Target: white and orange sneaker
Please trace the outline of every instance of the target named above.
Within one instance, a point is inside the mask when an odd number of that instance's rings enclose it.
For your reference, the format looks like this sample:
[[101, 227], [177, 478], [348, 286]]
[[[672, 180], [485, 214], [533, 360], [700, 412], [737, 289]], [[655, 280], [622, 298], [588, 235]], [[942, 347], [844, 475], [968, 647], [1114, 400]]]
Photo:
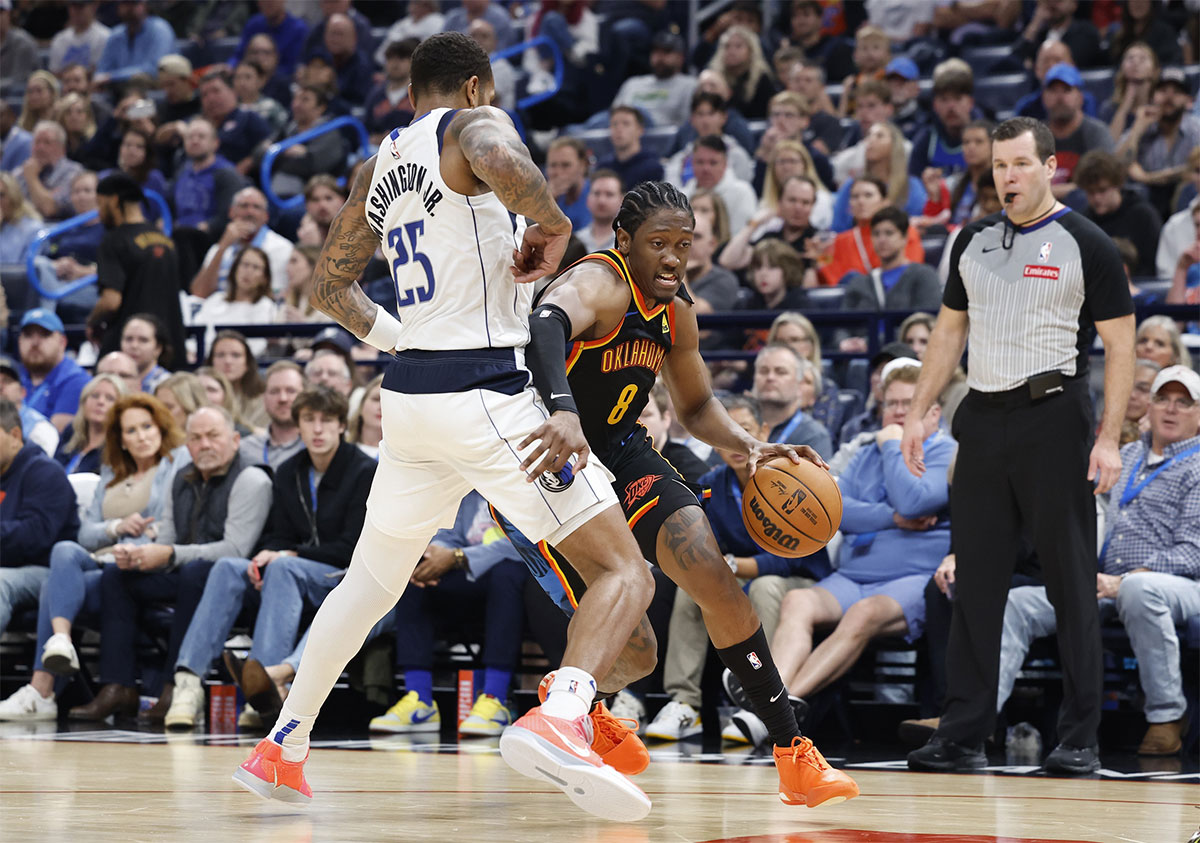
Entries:
[[[650, 760], [649, 752], [637, 734], [639, 725], [637, 719], [617, 717], [601, 702], [596, 702], [589, 715], [593, 737], [591, 747], [607, 764], [626, 776], [637, 775], [646, 769]], [[557, 672], [551, 670], [541, 681], [538, 688], [539, 702], [544, 703]]]
[[601, 758], [592, 748], [592, 724], [588, 715], [569, 720], [543, 715], [540, 706], [531, 710], [504, 731], [500, 739], [500, 753], [507, 764], [523, 775], [549, 783], [559, 788], [580, 808], [596, 816], [620, 822], [633, 822], [644, 818], [650, 810], [651, 802], [644, 792]]
[[288, 762], [282, 759], [282, 747], [265, 737], [256, 746], [249, 758], [238, 767], [232, 778], [239, 785], [264, 799], [272, 799], [294, 804], [308, 804], [312, 799], [313, 793], [306, 781], [303, 772], [304, 762]]

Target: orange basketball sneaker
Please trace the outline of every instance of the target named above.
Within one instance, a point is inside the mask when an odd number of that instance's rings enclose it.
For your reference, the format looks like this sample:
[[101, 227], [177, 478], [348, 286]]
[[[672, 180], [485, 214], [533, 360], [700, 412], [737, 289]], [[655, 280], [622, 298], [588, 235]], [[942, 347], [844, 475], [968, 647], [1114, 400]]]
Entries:
[[[590, 713], [593, 735], [592, 748], [607, 764], [626, 776], [637, 775], [646, 769], [650, 760], [648, 751], [637, 734], [638, 722], [632, 719], [615, 717], [602, 702], [597, 702]], [[544, 703], [556, 672], [552, 671], [541, 680], [538, 689], [539, 701]]]
[[592, 720], [584, 715], [571, 720], [544, 715], [540, 706], [531, 710], [504, 731], [500, 739], [500, 752], [505, 762], [522, 775], [549, 783], [559, 788], [580, 808], [599, 817], [621, 822], [634, 822], [647, 816], [652, 804], [644, 792], [601, 758], [592, 748]]
[[312, 799], [312, 791], [304, 778], [303, 769], [304, 762], [288, 762], [282, 759], [282, 747], [265, 737], [257, 745], [249, 758], [238, 767], [232, 778], [239, 785], [265, 799], [272, 799], [295, 804], [308, 804]]
[[859, 788], [852, 778], [842, 772], [831, 767], [810, 739], [797, 736], [790, 747], [774, 747], [774, 759], [780, 779], [779, 797], [786, 804], [813, 807], [823, 804], [835, 804], [859, 796]]

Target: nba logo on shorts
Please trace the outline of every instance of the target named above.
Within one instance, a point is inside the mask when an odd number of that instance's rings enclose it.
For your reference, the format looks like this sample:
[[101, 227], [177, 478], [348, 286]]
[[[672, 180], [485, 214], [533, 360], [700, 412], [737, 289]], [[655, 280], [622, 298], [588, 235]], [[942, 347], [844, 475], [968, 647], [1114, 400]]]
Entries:
[[1049, 240], [1041, 244], [1038, 255], [1038, 263], [1045, 263], [1048, 261], [1052, 248], [1052, 244]]
[[755, 652], [751, 651], [747, 656], [748, 661], [755, 670], [758, 670], [762, 668], [762, 662]]

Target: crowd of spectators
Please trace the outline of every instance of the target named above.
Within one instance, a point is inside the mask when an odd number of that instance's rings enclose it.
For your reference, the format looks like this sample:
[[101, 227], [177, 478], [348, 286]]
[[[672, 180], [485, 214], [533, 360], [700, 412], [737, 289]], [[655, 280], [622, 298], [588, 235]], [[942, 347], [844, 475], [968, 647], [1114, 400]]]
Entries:
[[[777, 311], [770, 332], [723, 325], [701, 332], [705, 351], [744, 352], [710, 364], [737, 422], [767, 438], [811, 445], [835, 467], [847, 504], [843, 546], [801, 568], [759, 554], [728, 513], [745, 480], [743, 465], [672, 428], [661, 439], [706, 469], [716, 534], [763, 617], [791, 694], [804, 698], [837, 681], [875, 636], [921, 637], [930, 582], [945, 594], [950, 522], [943, 483], [903, 481], [895, 440], [932, 327], [959, 228], [1002, 207], [989, 162], [992, 125], [1016, 113], [1045, 120], [1057, 142], [1054, 196], [1092, 220], [1119, 245], [1137, 303], [1200, 304], [1200, 108], [1196, 95], [1200, 34], [1192, 0], [911, 2], [735, 1], [706, 19], [690, 21], [691, 4], [627, 0], [561, 2], [277, 0], [183, 3], [149, 0], [47, 3], [0, 0], [0, 248], [9, 357], [0, 356], [0, 478], [4, 491], [0, 625], [36, 609], [39, 658], [29, 684], [0, 705], [0, 718], [55, 717], [55, 694], [79, 665], [70, 634], [78, 616], [102, 630], [100, 696], [71, 717], [135, 713], [138, 678], [131, 654], [142, 602], [175, 602], [168, 656], [141, 686], [161, 698], [149, 719], [191, 727], [204, 707], [202, 685], [245, 593], [248, 612], [260, 602], [251, 658], [227, 666], [254, 701], [243, 722], [270, 721], [303, 649], [298, 613], [321, 600], [349, 560], [354, 507], [345, 475], [369, 473], [382, 439], [376, 353], [336, 327], [281, 336], [253, 326], [329, 321], [308, 302], [317, 254], [366, 150], [352, 129], [320, 129], [344, 115], [362, 122], [372, 149], [413, 117], [407, 75], [419, 41], [441, 30], [463, 31], [491, 53], [539, 36], [554, 44], [493, 61], [498, 105], [513, 115], [576, 232], [569, 256], [614, 246], [612, 225], [625, 189], [662, 178], [685, 190], [697, 215], [687, 279], [698, 312]], [[400, 659], [407, 694], [375, 725], [394, 732], [436, 716], [428, 679], [434, 610], [459, 601], [494, 608], [522, 590], [519, 566], [486, 533], [479, 504], [470, 501], [454, 530], [438, 537], [390, 627], [419, 650]], [[1192, 432], [1197, 379], [1186, 374], [1159, 384], [1158, 374], [1193, 368], [1187, 323], [1152, 315], [1138, 326], [1139, 370], [1121, 444], [1186, 441], [1155, 427], [1156, 407]], [[662, 630], [670, 702], [653, 726], [659, 738], [697, 732], [704, 627], [681, 591]], [[1176, 522], [1175, 557], [1155, 568], [1154, 590], [1194, 591], [1200, 576], [1196, 536]], [[492, 647], [476, 727], [493, 731], [514, 668], [513, 642]], [[949, 421], [966, 388], [958, 378], [927, 422], [938, 459], [953, 457]], [[832, 309], [848, 313], [911, 312], [893, 335], [851, 318], [833, 326], [803, 314]], [[378, 254], [361, 279], [368, 296], [396, 312], [390, 266]], [[36, 288], [19, 279], [45, 227], [90, 213], [32, 254]], [[75, 477], [91, 474], [99, 485], [77, 484], [80, 505], [38, 512], [47, 494], [67, 501]], [[745, 715], [726, 737], [758, 737], [761, 726]], [[1182, 717], [1167, 690], [1153, 725]], [[1159, 728], [1148, 747], [1174, 747], [1179, 736]], [[488, 630], [521, 622], [489, 608]], [[1195, 518], [1194, 484], [1178, 517]], [[669, 400], [651, 402], [669, 419]]]

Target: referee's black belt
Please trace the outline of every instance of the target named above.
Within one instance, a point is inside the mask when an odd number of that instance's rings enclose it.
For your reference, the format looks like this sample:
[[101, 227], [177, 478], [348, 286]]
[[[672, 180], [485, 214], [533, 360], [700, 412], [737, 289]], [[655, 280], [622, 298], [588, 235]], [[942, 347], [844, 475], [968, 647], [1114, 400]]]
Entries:
[[988, 392], [971, 389], [969, 395], [972, 399], [989, 405], [1003, 407], [1017, 407], [1035, 404], [1065, 393], [1074, 385], [1084, 381], [1085, 375], [1068, 376], [1058, 371], [1054, 371], [1033, 376], [1018, 386], [1008, 390], [993, 392]]

